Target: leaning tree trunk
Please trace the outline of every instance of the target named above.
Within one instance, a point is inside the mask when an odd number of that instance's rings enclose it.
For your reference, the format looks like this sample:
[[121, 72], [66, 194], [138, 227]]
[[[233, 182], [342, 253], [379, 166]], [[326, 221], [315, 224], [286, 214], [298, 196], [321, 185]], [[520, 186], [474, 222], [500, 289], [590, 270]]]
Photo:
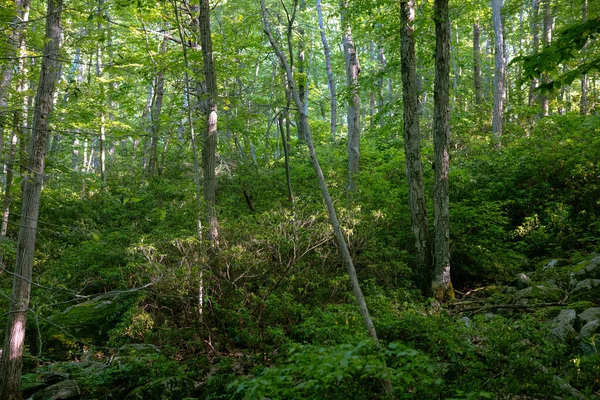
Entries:
[[321, 7], [321, 0], [317, 0], [316, 3], [321, 40], [323, 45], [328, 79], [328, 84], [331, 100], [331, 109], [330, 132], [332, 140], [335, 142], [336, 138], [337, 116], [337, 102], [335, 82], [332, 71], [330, 50], [325, 33]]
[[53, 103], [53, 97], [59, 77], [60, 67], [59, 49], [61, 28], [60, 19], [62, 8], [62, 0], [49, 0], [46, 19], [45, 43], [41, 68], [41, 73], [36, 96], [29, 155], [27, 164], [29, 173], [25, 175], [22, 207], [11, 301], [0, 371], [0, 398], [4, 400], [21, 399], [20, 382], [27, 316], [29, 306], [33, 264], [40, 201], [44, 175], [44, 163], [49, 133], [49, 116]]
[[501, 14], [502, 0], [491, 0], [492, 16], [495, 41], [495, 62], [494, 85], [494, 100], [492, 126], [492, 137], [496, 146], [500, 146], [502, 133], [503, 106], [504, 92], [504, 77], [505, 71], [503, 30]]
[[214, 66], [210, 22], [210, 7], [209, 0], [202, 0], [200, 7], [200, 14], [198, 19], [203, 59], [204, 63], [204, 71], [206, 86], [206, 95], [207, 113], [206, 128], [204, 132], [204, 145], [202, 151], [202, 155], [204, 179], [204, 197], [208, 222], [209, 236], [212, 250], [215, 251], [218, 245], [218, 222], [216, 208], [216, 158], [217, 136], [217, 87], [215, 70]]
[[347, 120], [348, 126], [348, 141], [347, 145], [348, 155], [348, 192], [351, 197], [356, 190], [356, 175], [359, 170], [360, 148], [360, 99], [358, 85], [358, 78], [360, 71], [360, 67], [356, 49], [354, 44], [350, 25], [345, 15], [348, 4], [347, 0], [342, 0], [341, 7], [342, 15], [343, 44], [345, 59], [347, 84], [349, 89]]
[[450, 249], [449, 204], [449, 185], [448, 181], [450, 157], [449, 153], [450, 135], [449, 112], [450, 30], [448, 7], [448, 0], [435, 0], [434, 11], [434, 16], [436, 36], [435, 76], [434, 85], [434, 118], [433, 125], [435, 164], [434, 197], [434, 226], [435, 230], [434, 247], [434, 267], [432, 283], [433, 296], [439, 301], [454, 299], [454, 292], [451, 281], [450, 270]]
[[414, 0], [404, 0], [400, 2], [401, 8], [401, 64], [403, 91], [404, 113], [404, 136], [406, 159], [406, 171], [409, 188], [409, 195], [411, 214], [411, 225], [415, 241], [416, 259], [413, 274], [417, 285], [425, 296], [431, 296], [431, 270], [432, 266], [431, 251], [431, 244], [428, 225], [424, 184], [421, 160], [418, 100], [418, 94], [415, 57], [414, 26], [415, 15]]
[[[288, 62], [274, 38], [271, 31], [264, 0], [260, 0], [264, 30], [268, 38], [271, 45], [285, 70], [290, 90], [295, 104], [299, 111], [301, 121], [304, 121], [307, 135], [307, 144], [315, 172], [317, 176], [322, 194], [325, 201], [330, 221], [339, 247], [343, 257], [359, 309], [370, 336], [377, 341], [377, 334], [368, 310], [364, 296], [362, 293], [353, 262], [338, 221], [337, 216], [321, 167], [317, 158], [313, 141], [308, 122], [308, 115], [302, 107], [302, 103]], [[385, 383], [386, 391], [392, 392], [391, 384], [388, 379]]]

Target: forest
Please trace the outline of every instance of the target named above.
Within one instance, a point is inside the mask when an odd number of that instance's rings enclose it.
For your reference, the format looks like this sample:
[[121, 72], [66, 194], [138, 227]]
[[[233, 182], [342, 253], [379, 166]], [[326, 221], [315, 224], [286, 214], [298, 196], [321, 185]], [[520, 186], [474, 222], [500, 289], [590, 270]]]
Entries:
[[136, 400], [203, 399], [600, 399], [600, 0], [0, 0], [0, 332], [0, 400], [115, 399]]

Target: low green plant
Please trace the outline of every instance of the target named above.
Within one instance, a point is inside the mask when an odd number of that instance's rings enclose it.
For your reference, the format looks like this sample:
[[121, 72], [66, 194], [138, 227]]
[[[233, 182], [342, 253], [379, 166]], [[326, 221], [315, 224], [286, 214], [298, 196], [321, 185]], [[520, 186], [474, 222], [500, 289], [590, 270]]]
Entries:
[[324, 347], [318, 346], [298, 345], [290, 349], [284, 362], [278, 365], [262, 370], [253, 377], [238, 379], [229, 386], [234, 392], [234, 396], [250, 399], [270, 398], [275, 399], [310, 399], [385, 398], [381, 383], [385, 379], [391, 380], [398, 398], [436, 398], [442, 383], [439, 366], [423, 353], [397, 342], [391, 343], [386, 347], [369, 340], [356, 343]]

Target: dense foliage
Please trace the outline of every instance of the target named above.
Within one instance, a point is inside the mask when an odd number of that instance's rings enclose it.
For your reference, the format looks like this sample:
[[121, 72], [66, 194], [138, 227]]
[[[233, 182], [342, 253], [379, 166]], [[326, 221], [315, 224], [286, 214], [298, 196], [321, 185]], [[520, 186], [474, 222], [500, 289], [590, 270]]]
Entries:
[[[347, 12], [362, 66], [359, 91], [363, 102], [360, 165], [355, 193], [348, 195], [346, 100], [351, 90], [345, 84], [338, 3], [322, 4], [332, 49], [332, 69], [338, 89], [338, 134], [330, 136], [328, 85], [314, 6], [303, 1], [269, 2], [269, 15], [280, 43], [292, 46], [284, 52], [299, 63], [299, 47], [304, 46], [306, 69], [294, 78], [307, 84], [308, 113], [318, 154], [380, 341], [368, 339], [303, 140], [297, 137], [297, 121], [281, 69], [263, 33], [257, 4], [248, 0], [214, 2], [211, 13], [218, 88], [219, 130], [217, 170], [218, 251], [208, 242], [203, 207], [198, 208], [197, 175], [188, 116], [198, 132], [203, 132], [202, 58], [193, 19], [196, 4], [176, 1], [79, 1], [68, 2], [63, 23], [62, 74], [52, 125], [39, 220], [22, 385], [26, 394], [52, 374], [65, 373], [77, 381], [84, 399], [148, 398], [162, 383], [171, 385], [171, 398], [232, 399], [387, 399], [382, 382], [391, 381], [397, 398], [438, 399], [597, 398], [600, 394], [600, 332], [584, 339], [574, 334], [555, 340], [551, 321], [567, 308], [581, 312], [600, 305], [597, 294], [573, 297], [573, 275], [600, 250], [600, 98], [596, 89], [598, 50], [597, 42], [599, 3], [586, 3], [589, 23], [581, 22], [581, 2], [552, 1], [559, 37], [537, 54], [528, 45], [541, 16], [533, 13], [529, 2], [510, 0], [503, 7], [509, 56], [535, 55], [508, 66], [508, 99], [500, 145], [491, 138], [493, 43], [489, 5], [481, 1], [451, 2], [452, 65], [450, 202], [452, 279], [458, 300], [444, 305], [423, 297], [413, 282], [414, 248], [405, 164], [399, 58], [399, 18], [397, 1], [363, 0], [352, 2]], [[417, 56], [425, 188], [433, 191], [432, 95], [434, 34], [431, 2], [421, 2], [416, 8]], [[26, 31], [26, 67], [1, 61], [16, 71], [6, 107], [2, 105], [3, 164], [8, 166], [13, 111], [32, 99], [39, 72], [35, 61], [43, 45], [44, 2], [33, 1]], [[8, 311], [16, 251], [28, 130], [19, 128], [7, 234], [0, 242], [4, 271], [0, 279], [0, 305]], [[554, 87], [546, 80], [539, 84], [550, 89], [550, 116], [540, 116], [539, 91], [533, 91], [534, 104], [528, 104], [528, 78], [561, 77], [585, 56], [589, 67]], [[482, 25], [483, 103], [474, 104], [472, 22]], [[519, 272], [525, 272], [542, 294], [521, 303], [510, 290]], [[8, 35], [14, 4], [0, 0], [1, 37]], [[159, 72], [165, 76], [162, 110], [155, 111]], [[581, 109], [582, 88], [573, 83], [587, 73], [587, 111]], [[178, 13], [190, 66], [184, 66], [175, 9]], [[288, 140], [292, 196], [288, 193], [284, 149]], [[158, 145], [157, 172], [148, 173], [153, 143]], [[192, 98], [185, 96], [187, 73], [194, 79]], [[10, 55], [10, 46], [2, 40], [0, 53]], [[32, 85], [20, 92], [16, 80]], [[432, 200], [427, 205], [432, 225]], [[198, 214], [203, 226], [198, 236]]]

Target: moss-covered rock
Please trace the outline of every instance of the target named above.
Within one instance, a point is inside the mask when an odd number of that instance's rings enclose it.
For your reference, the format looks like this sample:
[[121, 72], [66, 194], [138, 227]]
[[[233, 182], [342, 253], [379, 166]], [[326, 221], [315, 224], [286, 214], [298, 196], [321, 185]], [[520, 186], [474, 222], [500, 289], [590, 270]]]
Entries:
[[520, 290], [514, 294], [514, 301], [515, 303], [524, 305], [532, 303], [539, 303], [558, 302], [563, 298], [565, 293], [562, 289], [556, 287], [537, 285], [538, 286], [533, 286]]
[[570, 295], [571, 299], [578, 301], [585, 301], [596, 302], [600, 301], [600, 279], [592, 279], [588, 278], [578, 282], [571, 291]]
[[47, 322], [41, 324], [40, 328], [44, 340], [42, 352], [46, 357], [58, 360], [64, 360], [73, 352], [79, 352], [83, 345], [104, 345], [109, 337], [108, 333], [119, 322], [123, 315], [137, 300], [133, 297], [116, 297], [109, 299], [99, 297], [70, 307], [60, 313], [50, 316]]
[[188, 397], [194, 391], [194, 384], [190, 379], [182, 377], [171, 377], [152, 382], [142, 387], [138, 387], [132, 391], [126, 396], [125, 400], [168, 400]]

